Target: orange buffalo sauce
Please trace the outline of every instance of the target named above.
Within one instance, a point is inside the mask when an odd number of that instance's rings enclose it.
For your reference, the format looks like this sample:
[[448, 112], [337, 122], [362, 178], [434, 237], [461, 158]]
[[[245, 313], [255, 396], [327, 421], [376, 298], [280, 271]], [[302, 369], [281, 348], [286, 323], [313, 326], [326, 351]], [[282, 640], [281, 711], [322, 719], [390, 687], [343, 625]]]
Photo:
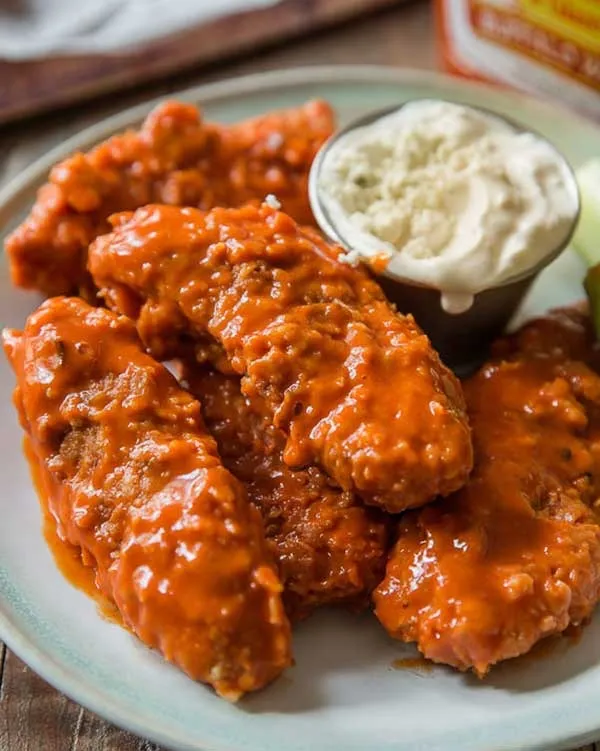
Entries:
[[196, 207], [237, 206], [274, 194], [291, 216], [304, 225], [314, 222], [308, 199], [308, 174], [316, 153], [335, 128], [333, 109], [325, 101], [317, 100], [291, 109], [273, 112], [237, 124], [223, 125], [206, 123], [200, 111], [192, 105], [178, 102], [164, 102], [152, 111], [138, 131], [130, 130], [112, 137], [86, 153], [76, 153], [53, 167], [47, 183], [40, 189], [33, 211], [6, 241], [13, 283], [24, 288], [40, 290], [47, 296], [77, 293], [94, 301], [97, 292], [86, 270], [87, 247], [96, 237], [109, 231], [108, 217], [113, 213], [136, 208], [152, 202]]
[[32, 479], [39, 501], [42, 514], [44, 537], [58, 569], [68, 582], [94, 600], [101, 615], [106, 619], [125, 627], [116, 607], [98, 589], [95, 582], [95, 576], [93, 568], [84, 564], [80, 549], [64, 540], [59, 534], [57, 522], [49, 507], [49, 493], [46, 487], [42, 473], [28, 437], [23, 439], [23, 451], [29, 465]]
[[143, 351], [132, 322], [109, 311], [89, 306], [80, 299], [54, 297], [29, 316], [23, 331], [5, 329], [2, 342], [17, 380], [14, 401], [36, 457], [50, 511], [58, 522], [58, 533], [81, 550], [83, 563], [94, 567], [96, 585], [118, 608], [124, 622], [149, 647], [155, 649], [194, 679], [211, 684], [222, 697], [232, 700], [265, 685], [291, 663], [289, 624], [283, 610], [280, 584], [267, 546], [258, 512], [251, 506], [241, 486], [222, 466], [215, 443], [202, 424], [199, 403], [179, 387], [172, 375]]
[[417, 657], [401, 658], [395, 659], [392, 663], [392, 668], [400, 670], [410, 670], [421, 673], [431, 673], [435, 667], [434, 663], [422, 657], [418, 656]]
[[596, 0], [436, 0], [438, 29], [442, 64], [448, 72], [474, 79], [500, 83], [561, 101], [593, 116], [600, 117], [600, 3]]
[[341, 487], [393, 513], [423, 504], [437, 495], [445, 495], [464, 484], [472, 465], [472, 444], [459, 385], [410, 316], [398, 316], [379, 287], [363, 272], [339, 261], [339, 247], [327, 244], [316, 231], [298, 226], [291, 217], [266, 204], [235, 209], [219, 208], [207, 212], [170, 206], [148, 206], [113, 216], [114, 232], [98, 238], [89, 248], [89, 270], [110, 307], [136, 319], [140, 336], [159, 360], [192, 355], [200, 361], [210, 360], [218, 369], [245, 375], [244, 394], [251, 400], [260, 399], [274, 425], [286, 434], [283, 462], [290, 467], [320, 466]]

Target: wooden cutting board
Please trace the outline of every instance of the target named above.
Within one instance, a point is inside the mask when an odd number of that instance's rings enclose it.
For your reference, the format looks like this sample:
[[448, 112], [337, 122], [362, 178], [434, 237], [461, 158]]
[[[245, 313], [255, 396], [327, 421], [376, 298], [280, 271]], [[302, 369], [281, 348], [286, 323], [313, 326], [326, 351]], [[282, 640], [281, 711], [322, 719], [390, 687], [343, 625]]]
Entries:
[[213, 62], [343, 21], [359, 14], [397, 4], [401, 0], [283, 0], [273, 7], [235, 14], [162, 40], [132, 52], [107, 55], [69, 56], [21, 62], [0, 61], [0, 124], [45, 110], [115, 90], [134, 86], [192, 66]]

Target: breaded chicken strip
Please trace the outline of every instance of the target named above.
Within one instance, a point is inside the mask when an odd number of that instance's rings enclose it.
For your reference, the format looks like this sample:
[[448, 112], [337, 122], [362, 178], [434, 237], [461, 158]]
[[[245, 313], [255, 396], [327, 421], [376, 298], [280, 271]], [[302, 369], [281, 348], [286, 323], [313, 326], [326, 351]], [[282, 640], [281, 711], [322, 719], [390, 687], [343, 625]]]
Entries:
[[520, 333], [498, 344], [496, 357], [464, 385], [474, 438], [475, 468], [469, 483], [456, 494], [425, 509], [405, 515], [398, 525], [398, 541], [388, 563], [386, 578], [375, 593], [376, 616], [392, 636], [415, 643], [427, 658], [483, 675], [495, 663], [527, 652], [540, 639], [588, 619], [600, 597], [600, 377], [582, 361], [590, 352], [589, 327], [579, 315], [558, 314], [528, 325]]
[[143, 341], [158, 359], [191, 354], [242, 375], [242, 390], [251, 402], [261, 399], [275, 425], [287, 435], [283, 461], [291, 467], [320, 466], [344, 489], [359, 494], [366, 502], [397, 512], [458, 489], [466, 480], [472, 461], [471, 439], [460, 386], [411, 317], [397, 315], [369, 274], [338, 261], [339, 248], [327, 244], [316, 232], [300, 228], [289, 216], [264, 204], [236, 209], [215, 209], [210, 212], [154, 205], [114, 218], [115, 232], [97, 239], [90, 249], [90, 272], [109, 306], [134, 318]]
[[328, 477], [316, 467], [292, 471], [281, 459], [286, 437], [255, 409], [241, 393], [239, 377], [223, 375], [213, 369], [192, 365], [183, 365], [181, 372], [183, 382], [200, 401], [205, 423], [216, 440], [224, 464], [245, 486], [249, 498], [260, 511], [265, 525], [267, 540], [278, 563], [284, 590], [283, 598], [288, 614], [295, 619], [303, 618], [320, 606], [341, 604], [358, 608], [368, 604], [372, 590], [383, 578], [387, 548], [387, 525], [377, 509], [367, 509], [350, 493], [334, 487]]
[[132, 210], [151, 202], [195, 206], [205, 209], [220, 205], [237, 206], [252, 200], [262, 201], [270, 192], [276, 194], [288, 213], [304, 224], [312, 221], [307, 192], [308, 173], [316, 152], [333, 131], [334, 118], [329, 104], [315, 100], [297, 108], [271, 113], [239, 124], [219, 125], [204, 122], [198, 109], [190, 104], [166, 101], [149, 114], [139, 131], [131, 131], [115, 136], [86, 153], [78, 153], [55, 166], [50, 174], [49, 182], [41, 188], [31, 213], [6, 241], [13, 282], [20, 287], [37, 289], [49, 295], [78, 293], [93, 300], [96, 292], [86, 270], [87, 247], [94, 238], [109, 230], [108, 217], [117, 211]]
[[65, 541], [80, 548], [83, 562], [94, 568], [98, 589], [116, 605], [126, 625], [146, 644], [157, 649], [194, 679], [211, 684], [221, 696], [233, 700], [270, 682], [290, 663], [290, 630], [281, 599], [281, 586], [265, 542], [261, 520], [238, 481], [222, 466], [215, 444], [203, 425], [198, 402], [180, 387], [169, 372], [143, 352], [132, 323], [108, 311], [92, 308], [79, 299], [53, 298], [29, 317], [24, 332], [4, 331], [4, 346], [18, 379], [14, 399], [49, 495], [48, 506]]
[[597, 342], [593, 324], [587, 304], [582, 303], [566, 308], [558, 308], [547, 312], [543, 317], [535, 319], [523, 325], [515, 332], [496, 341], [492, 349], [493, 360], [508, 359], [519, 359], [525, 357], [534, 357], [581, 361], [586, 363], [596, 372], [600, 372], [599, 346]]

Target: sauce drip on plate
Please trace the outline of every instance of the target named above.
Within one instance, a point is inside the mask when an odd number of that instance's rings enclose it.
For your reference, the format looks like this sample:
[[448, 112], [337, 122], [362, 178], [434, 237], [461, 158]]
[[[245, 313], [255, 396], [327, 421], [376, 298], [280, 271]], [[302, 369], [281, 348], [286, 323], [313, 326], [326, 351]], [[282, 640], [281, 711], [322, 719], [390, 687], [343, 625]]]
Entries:
[[93, 569], [85, 565], [82, 559], [80, 549], [70, 544], [60, 536], [57, 521], [50, 511], [48, 503], [48, 494], [44, 485], [43, 477], [27, 436], [23, 441], [23, 452], [28, 462], [33, 483], [39, 500], [43, 521], [43, 535], [57, 567], [66, 580], [74, 587], [80, 590], [96, 603], [99, 613], [106, 619], [126, 627], [116, 608], [97, 588]]

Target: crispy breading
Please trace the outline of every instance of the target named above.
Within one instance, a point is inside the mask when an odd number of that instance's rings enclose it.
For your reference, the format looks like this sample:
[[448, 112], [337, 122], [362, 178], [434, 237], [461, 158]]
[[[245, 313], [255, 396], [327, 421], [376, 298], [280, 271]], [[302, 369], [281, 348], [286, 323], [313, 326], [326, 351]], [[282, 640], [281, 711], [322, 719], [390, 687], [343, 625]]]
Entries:
[[308, 199], [308, 173], [316, 152], [333, 131], [334, 117], [330, 106], [322, 101], [312, 101], [300, 107], [271, 113], [240, 123], [225, 125], [204, 122], [198, 109], [192, 105], [173, 101], [159, 105], [146, 119], [139, 130], [116, 135], [87, 153], [77, 153], [55, 166], [50, 173], [49, 182], [43, 186], [29, 215], [6, 241], [13, 282], [18, 286], [36, 289], [48, 295], [77, 294], [95, 300], [95, 289], [86, 270], [87, 247], [97, 236], [109, 230], [108, 217], [115, 212], [135, 209], [151, 202], [195, 206], [206, 209], [216, 206], [237, 206], [252, 200], [261, 201], [269, 194], [275, 194], [286, 210], [301, 223], [313, 222]]
[[234, 209], [215, 209], [206, 213], [195, 209], [153, 205], [114, 218], [114, 233], [98, 238], [89, 250], [90, 270], [108, 306], [134, 318], [143, 341], [157, 359], [191, 355], [242, 375], [242, 391], [251, 401], [262, 400], [275, 426], [286, 434], [284, 461], [290, 467], [320, 466], [344, 489], [360, 495], [365, 501], [395, 513], [452, 492], [465, 482], [472, 463], [471, 439], [461, 388], [411, 317], [397, 314], [368, 273], [338, 261], [339, 248], [327, 244], [316, 232], [299, 227], [289, 216], [265, 204]]
[[591, 346], [589, 323], [581, 315], [560, 313], [527, 325], [519, 333], [496, 344], [496, 356], [463, 386], [474, 435], [475, 469], [467, 485], [455, 494], [424, 509], [406, 514], [399, 522], [397, 543], [390, 558], [385, 579], [374, 595], [377, 616], [392, 637], [415, 642], [425, 657], [482, 675], [496, 662], [527, 652], [538, 640], [584, 622], [591, 614], [600, 596], [600, 378], [588, 364], [596, 357]]
[[216, 440], [224, 465], [244, 484], [249, 498], [259, 509], [263, 518], [267, 540], [278, 563], [284, 590], [283, 596], [287, 611], [293, 619], [304, 618], [316, 608], [327, 605], [344, 605], [353, 609], [365, 607], [370, 602], [370, 593], [383, 577], [387, 553], [388, 523], [378, 510], [365, 508], [353, 494], [335, 487], [324, 473], [315, 466], [294, 471], [284, 464], [282, 454], [286, 438], [258, 409], [254, 409], [241, 392], [239, 379], [193, 363], [182, 365], [181, 380], [199, 400], [206, 425]]
[[156, 649], [195, 679], [210, 683], [224, 698], [233, 699], [267, 684], [290, 664], [290, 629], [281, 598], [282, 587], [266, 545], [262, 523], [239, 482], [223, 467], [214, 441], [203, 425], [198, 402], [178, 385], [171, 373], [143, 352], [132, 322], [107, 310], [92, 308], [79, 299], [53, 298], [30, 316], [23, 332], [4, 331], [4, 346], [17, 377], [15, 402], [41, 472], [50, 511], [57, 521], [59, 533], [67, 542], [80, 548], [83, 562], [94, 569], [98, 589], [116, 604], [125, 624], [146, 644]]

